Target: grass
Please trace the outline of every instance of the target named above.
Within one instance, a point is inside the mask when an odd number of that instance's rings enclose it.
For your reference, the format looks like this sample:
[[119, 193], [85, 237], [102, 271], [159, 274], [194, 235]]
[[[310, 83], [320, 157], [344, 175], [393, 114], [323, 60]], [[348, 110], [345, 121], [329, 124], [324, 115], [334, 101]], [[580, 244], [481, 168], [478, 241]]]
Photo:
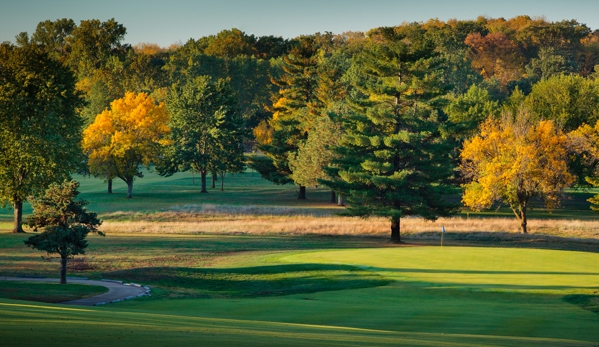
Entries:
[[[91, 201], [90, 209], [101, 213], [106, 238], [90, 236], [88, 253], [69, 262], [69, 275], [127, 280], [152, 286], [152, 296], [86, 309], [0, 298], [0, 334], [3, 346], [40, 345], [124, 345], [205, 345], [308, 346], [395, 345], [418, 346], [596, 346], [599, 339], [599, 234], [599, 225], [585, 200], [592, 192], [572, 192], [564, 208], [553, 212], [534, 210], [530, 224], [531, 235], [519, 235], [515, 219], [504, 209], [478, 214], [471, 213], [433, 223], [414, 218], [402, 218], [402, 235], [407, 243], [400, 246], [388, 243], [389, 222], [384, 219], [363, 219], [333, 216], [342, 209], [329, 202], [329, 191], [321, 188], [308, 191], [308, 201], [298, 201], [293, 186], [275, 186], [250, 173], [227, 178], [224, 192], [212, 189], [210, 194], [201, 194], [187, 173], [165, 178], [150, 174], [136, 182], [133, 200], [124, 199], [125, 185], [116, 181], [114, 195], [104, 194], [105, 184], [93, 178], [82, 179], [82, 197]], [[23, 246], [26, 235], [0, 234], [0, 275], [21, 275], [58, 276], [59, 260]], [[0, 211], [0, 229], [10, 230], [10, 210]], [[441, 225], [446, 226], [445, 246], [438, 247]]]
[[[90, 239], [90, 249], [71, 274], [132, 280], [153, 286], [153, 296], [81, 311], [63, 311], [58, 307], [2, 299], [0, 313], [1, 333], [7, 346], [41, 343], [42, 339], [49, 345], [99, 344], [109, 338], [116, 346], [134, 343], [157, 345], [177, 343], [184, 346], [202, 341], [207, 345], [481, 345], [497, 344], [508, 346], [561, 345], [567, 346], [594, 345], [589, 341], [599, 341], [599, 315], [592, 310], [599, 288], [598, 253], [515, 248], [435, 247], [414, 243], [398, 247], [378, 238], [361, 238], [342, 236], [188, 235], [117, 235]], [[22, 247], [23, 235], [0, 234], [0, 272], [47, 275], [58, 272], [58, 262], [39, 259], [39, 253]], [[28, 333], [30, 328], [35, 330], [37, 338]]]
[[52, 283], [18, 282], [12, 281], [0, 281], [0, 298], [19, 300], [35, 301], [49, 303], [58, 303], [98, 295], [107, 292], [107, 288], [100, 286], [73, 284], [69, 284], [63, 285]]
[[[139, 220], [159, 212], [206, 212], [215, 211], [221, 213], [230, 212], [248, 215], [298, 215], [329, 216], [344, 209], [329, 202], [331, 193], [325, 188], [308, 188], [308, 200], [297, 200], [297, 187], [292, 185], [277, 186], [261, 178], [257, 173], [249, 171], [243, 174], [232, 175], [225, 178], [225, 191], [221, 192], [217, 184], [217, 189], [209, 189], [210, 194], [200, 194], [199, 179], [195, 178], [195, 186], [190, 173], [179, 173], [169, 177], [162, 177], [153, 172], [145, 172], [143, 178], [135, 180], [133, 199], [126, 199], [126, 184], [119, 180], [115, 180], [113, 186], [113, 194], [106, 194], [106, 182], [92, 177], [74, 176], [80, 183], [81, 198], [88, 200], [90, 210], [97, 212], [106, 220]], [[598, 188], [586, 190], [568, 190], [561, 208], [550, 211], [540, 208], [532, 209], [528, 215], [533, 219], [562, 219], [597, 220], [597, 214], [590, 210], [590, 203], [586, 200], [599, 192]], [[477, 213], [463, 209], [459, 216], [468, 217], [505, 217], [513, 219], [513, 213], [505, 207]], [[0, 209], [0, 230], [9, 230], [13, 216], [12, 208]], [[31, 206], [25, 202], [24, 207], [24, 215], [31, 214]], [[455, 195], [451, 199], [459, 203], [460, 195]]]

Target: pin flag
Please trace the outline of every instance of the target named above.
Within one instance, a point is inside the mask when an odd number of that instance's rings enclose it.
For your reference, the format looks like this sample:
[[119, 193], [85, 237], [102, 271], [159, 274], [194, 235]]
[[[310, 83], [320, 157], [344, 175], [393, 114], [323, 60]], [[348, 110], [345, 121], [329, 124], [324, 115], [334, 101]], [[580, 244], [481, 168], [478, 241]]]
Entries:
[[442, 225], [442, 229], [441, 242], [441, 247], [443, 247], [443, 237], [446, 231], [445, 230], [444, 225]]

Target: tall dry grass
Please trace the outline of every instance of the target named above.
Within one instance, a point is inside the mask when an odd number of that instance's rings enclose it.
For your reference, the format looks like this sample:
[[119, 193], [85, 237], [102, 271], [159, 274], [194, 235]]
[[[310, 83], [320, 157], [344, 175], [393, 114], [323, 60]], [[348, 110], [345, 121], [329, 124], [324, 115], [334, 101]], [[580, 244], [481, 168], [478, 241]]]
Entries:
[[[169, 211], [152, 214], [134, 214], [120, 212], [105, 216], [106, 220], [102, 226], [102, 230], [107, 233], [214, 234], [223, 234], [236, 233], [263, 235], [275, 234], [304, 235], [313, 234], [330, 235], [378, 236], [387, 237], [391, 231], [388, 219], [382, 218], [361, 219], [354, 217], [323, 216], [298, 214], [297, 209], [259, 206], [242, 206], [194, 205], [175, 208]], [[431, 239], [439, 238], [442, 225], [446, 229], [448, 237], [469, 239], [488, 238], [510, 239], [522, 237], [519, 228], [519, 224], [514, 218], [455, 218], [441, 218], [434, 222], [427, 221], [421, 218], [402, 218], [401, 223], [402, 236], [410, 238]], [[529, 234], [574, 239], [582, 239], [592, 242], [599, 242], [599, 221], [547, 219], [531, 219], [528, 224]]]

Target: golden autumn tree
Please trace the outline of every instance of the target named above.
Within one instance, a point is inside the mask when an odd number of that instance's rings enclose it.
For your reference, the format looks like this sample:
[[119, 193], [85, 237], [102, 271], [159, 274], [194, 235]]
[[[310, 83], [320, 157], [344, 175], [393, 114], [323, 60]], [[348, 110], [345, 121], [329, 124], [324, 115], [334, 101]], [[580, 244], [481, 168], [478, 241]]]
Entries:
[[[569, 133], [569, 135], [573, 150], [579, 155], [583, 163], [589, 170], [590, 176], [586, 176], [585, 179], [588, 183], [596, 187], [599, 186], [599, 121], [593, 126], [584, 124], [575, 130]], [[595, 211], [599, 212], [599, 193], [593, 197], [587, 200], [592, 203], [591, 209]]]
[[480, 134], [465, 142], [461, 155], [461, 171], [471, 182], [463, 186], [464, 190], [463, 201], [465, 205], [475, 210], [489, 208], [496, 202], [502, 202], [510, 206], [520, 223], [523, 233], [527, 233], [527, 211], [530, 207], [530, 202], [533, 197], [541, 198], [549, 209], [559, 206], [562, 190], [575, 182], [574, 176], [568, 171], [568, 137], [550, 121], [542, 121], [535, 125], [528, 121], [525, 113], [519, 115], [516, 119], [510, 115], [504, 115], [502, 120], [489, 119], [480, 126]]
[[167, 125], [168, 117], [164, 103], [156, 104], [155, 100], [144, 93], [135, 93], [127, 92], [124, 97], [113, 101], [110, 108], [97, 115], [94, 122], [83, 132], [83, 149], [90, 159], [88, 163], [91, 173], [97, 176], [106, 178], [117, 177], [126, 182], [128, 189], [126, 198], [132, 198], [132, 188], [135, 177], [144, 177], [140, 169], [143, 165], [147, 167], [158, 160], [161, 146], [165, 144], [165, 137], [170, 131]]

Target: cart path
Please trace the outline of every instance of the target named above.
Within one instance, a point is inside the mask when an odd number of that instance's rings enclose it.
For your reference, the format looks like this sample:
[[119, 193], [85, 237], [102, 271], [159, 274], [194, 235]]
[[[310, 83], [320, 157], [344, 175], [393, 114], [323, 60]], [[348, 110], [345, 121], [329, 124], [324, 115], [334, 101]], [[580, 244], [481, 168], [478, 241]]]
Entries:
[[[72, 284], [99, 285], [108, 288], [108, 292], [96, 296], [64, 302], [60, 304], [87, 306], [92, 306], [105, 304], [130, 299], [141, 296], [149, 295], [149, 288], [134, 284], [123, 284], [119, 281], [103, 281], [83, 279], [67, 278], [67, 283]], [[17, 277], [0, 277], [0, 280], [15, 281], [48, 282], [59, 283], [59, 278], [39, 278]]]

